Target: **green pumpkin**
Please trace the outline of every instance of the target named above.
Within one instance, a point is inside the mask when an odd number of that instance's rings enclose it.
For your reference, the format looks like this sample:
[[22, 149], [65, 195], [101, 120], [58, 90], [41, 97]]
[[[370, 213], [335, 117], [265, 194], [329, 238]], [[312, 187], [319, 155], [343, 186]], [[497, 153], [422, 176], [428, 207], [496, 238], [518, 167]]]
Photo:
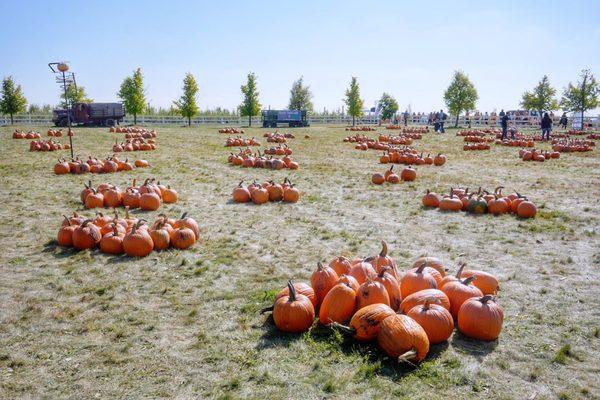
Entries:
[[487, 209], [488, 209], [487, 203], [484, 199], [480, 198], [476, 199], [471, 199], [468, 204], [467, 207], [467, 212], [475, 214], [483, 214], [487, 213]]

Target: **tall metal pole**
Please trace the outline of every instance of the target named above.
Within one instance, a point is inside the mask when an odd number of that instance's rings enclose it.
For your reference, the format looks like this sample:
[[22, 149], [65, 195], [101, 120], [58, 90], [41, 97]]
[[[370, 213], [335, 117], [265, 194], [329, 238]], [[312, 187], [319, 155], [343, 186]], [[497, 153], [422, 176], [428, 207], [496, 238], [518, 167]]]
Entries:
[[[71, 122], [70, 114], [67, 111], [67, 118], [68, 130], [67, 135], [69, 139], [71, 160], [72, 159], [74, 159], [74, 152], [72, 139]], [[65, 101], [66, 108], [68, 109], [69, 106], [67, 92], [67, 87], [66, 80], [65, 71], [61, 71], [62, 75], [63, 84]]]

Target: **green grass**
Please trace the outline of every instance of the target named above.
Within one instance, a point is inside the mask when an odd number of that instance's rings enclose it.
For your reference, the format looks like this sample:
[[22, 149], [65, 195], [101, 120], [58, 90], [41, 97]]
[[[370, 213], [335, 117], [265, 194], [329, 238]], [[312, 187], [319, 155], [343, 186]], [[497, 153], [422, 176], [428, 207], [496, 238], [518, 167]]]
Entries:
[[[451, 129], [447, 135], [428, 135], [413, 144], [420, 152], [448, 154], [445, 167], [417, 167], [418, 178], [414, 183], [375, 187], [370, 182], [371, 173], [387, 169], [378, 163], [379, 152], [359, 152], [341, 141], [347, 134], [342, 128], [328, 126], [294, 130], [298, 138], [288, 141], [301, 168], [296, 171], [249, 170], [226, 165], [225, 136], [212, 127], [192, 128], [158, 127], [158, 151], [126, 154], [131, 159], [146, 158], [154, 168], [100, 176], [53, 176], [52, 163], [67, 152], [28, 153], [28, 142], [9, 139], [13, 128], [1, 127], [0, 184], [3, 250], [0, 254], [0, 398], [188, 398], [280, 398], [521, 399], [542, 392], [546, 398], [599, 398], [595, 363], [600, 355], [597, 283], [600, 279], [598, 188], [600, 169], [598, 151], [582, 154], [566, 154], [542, 167], [518, 161], [516, 148], [492, 146], [490, 152], [462, 152], [462, 141]], [[317, 324], [304, 335], [283, 335], [275, 330], [269, 313], [260, 315], [290, 278], [307, 283], [318, 261], [326, 262], [338, 255], [367, 257], [378, 253], [381, 238], [390, 243], [390, 253], [404, 270], [420, 255], [438, 256], [453, 273], [459, 261], [496, 274], [502, 283], [499, 299], [506, 316], [499, 342], [482, 344], [455, 333], [448, 343], [432, 346], [428, 358], [418, 366], [400, 365], [387, 357], [373, 344], [364, 344]], [[106, 256], [96, 251], [77, 252], [56, 247], [55, 237], [62, 215], [75, 211], [89, 216], [77, 200], [84, 181], [109, 182], [122, 186], [153, 176], [179, 190], [180, 201], [152, 213], [136, 214], [152, 221], [160, 211], [174, 218], [187, 210], [201, 225], [201, 240], [189, 251], [164, 251], [142, 259]], [[451, 186], [492, 188], [501, 185], [526, 195], [540, 206], [537, 219], [523, 221], [511, 215], [476, 217], [421, 208], [421, 195], [428, 189], [447, 192]], [[231, 189], [241, 180], [283, 180], [287, 175], [303, 193], [299, 204], [235, 205], [229, 202]], [[76, 154], [107, 157], [118, 134], [108, 134], [105, 129], [75, 129]], [[247, 136], [262, 137], [263, 129], [247, 129]], [[577, 387], [569, 387], [565, 376], [575, 376]]]

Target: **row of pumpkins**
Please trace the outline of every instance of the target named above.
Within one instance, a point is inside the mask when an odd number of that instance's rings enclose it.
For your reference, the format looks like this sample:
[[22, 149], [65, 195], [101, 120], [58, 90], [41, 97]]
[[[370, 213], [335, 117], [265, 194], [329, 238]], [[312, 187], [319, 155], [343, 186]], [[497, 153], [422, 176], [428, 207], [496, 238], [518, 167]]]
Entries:
[[66, 149], [70, 149], [70, 144], [62, 144], [59, 142], [51, 139], [49, 140], [34, 140], [30, 142], [30, 147], [29, 151], [45, 152], [52, 151], [56, 151]]
[[136, 138], [132, 139], [128, 139], [124, 142], [119, 143], [116, 140], [115, 143], [112, 147], [112, 151], [116, 153], [120, 152], [141, 151], [149, 151], [156, 150], [157, 146], [154, 139], [149, 139], [145, 140], [141, 138]]
[[515, 147], [527, 147], [531, 148], [534, 147], [535, 143], [533, 139], [526, 138], [522, 138], [520, 139], [517, 138], [513, 139], [504, 139], [506, 140], [496, 139], [495, 144], [499, 145]]
[[446, 341], [452, 334], [456, 325], [465, 336], [484, 341], [492, 341], [497, 339], [502, 328], [503, 312], [494, 297], [499, 289], [498, 279], [487, 272], [476, 270], [465, 270], [465, 264], [461, 264], [456, 275], [446, 275], [446, 269], [440, 260], [434, 257], [422, 257], [416, 261], [411, 269], [402, 274], [398, 270], [395, 261], [387, 255], [387, 244], [382, 241], [382, 250], [378, 256], [351, 260], [344, 257], [336, 257], [326, 266], [319, 263], [311, 278], [311, 284], [289, 282], [276, 296], [274, 305], [262, 311], [273, 311], [273, 319], [278, 330], [285, 332], [300, 333], [312, 328], [316, 314], [320, 324], [340, 329], [353, 335], [355, 339], [362, 342], [376, 341], [388, 356], [399, 361], [418, 362], [424, 359], [428, 352], [430, 345]]
[[125, 138], [129, 139], [130, 138], [143, 138], [147, 139], [152, 138], [156, 138], [157, 134], [155, 130], [149, 130], [145, 128], [133, 127], [122, 127], [116, 126], [118, 127], [110, 127], [108, 132], [125, 133]]
[[401, 171], [400, 176], [398, 176], [393, 170], [394, 166], [392, 166], [382, 174], [380, 173], [374, 173], [371, 179], [374, 184], [380, 185], [386, 182], [392, 184], [396, 184], [401, 182], [399, 181], [414, 181], [417, 176], [416, 170], [411, 167], [413, 166], [409, 165]]
[[130, 218], [128, 214], [124, 218], [120, 218], [116, 212], [114, 217], [106, 216], [100, 213], [93, 219], [86, 219], [76, 214], [71, 218], [65, 217], [57, 236], [57, 241], [60, 246], [67, 247], [73, 247], [79, 250], [92, 249], [98, 247], [103, 253], [114, 254], [126, 254], [133, 257], [143, 257], [148, 255], [154, 250], [165, 250], [171, 247], [179, 249], [185, 249], [193, 245], [199, 239], [199, 228], [197, 222], [184, 213], [181, 218], [177, 220], [160, 215], [151, 226], [146, 225], [146, 221], [142, 219]]
[[135, 160], [134, 164], [131, 164], [128, 159], [122, 160], [115, 156], [109, 157], [103, 160], [89, 156], [88, 160], [84, 161], [79, 158], [73, 159], [70, 162], [63, 158], [58, 160], [53, 169], [56, 175], [73, 174], [98, 173], [111, 173], [134, 170], [134, 166], [137, 168], [145, 168], [150, 167], [148, 161], [141, 159]]
[[241, 129], [233, 128], [222, 128], [218, 130], [219, 133], [234, 134], [242, 134], [245, 132]]
[[438, 208], [443, 211], [448, 211], [453, 212], [464, 211], [474, 214], [485, 214], [487, 213], [497, 215], [512, 213], [522, 218], [534, 218], [537, 212], [537, 208], [534, 203], [517, 192], [504, 196], [502, 193], [502, 187], [497, 187], [493, 194], [479, 188], [478, 192], [469, 192], [468, 188], [464, 189], [456, 188], [451, 188], [449, 193], [442, 196], [428, 190], [422, 199], [423, 206], [430, 208]]
[[585, 152], [592, 151], [595, 144], [592, 140], [569, 140], [553, 139], [552, 144], [552, 150], [559, 152]]
[[84, 183], [85, 188], [80, 192], [80, 198], [85, 207], [89, 209], [107, 207], [107, 208], [124, 207], [131, 209], [139, 208], [146, 211], [154, 211], [158, 209], [163, 202], [167, 204], [176, 203], [178, 200], [178, 192], [169, 186], [162, 185], [160, 182], [154, 183], [155, 179], [152, 179], [146, 179], [143, 185], [136, 186], [136, 180], [134, 179], [132, 185], [123, 190], [116, 186], [109, 183], [103, 183], [94, 188], [90, 180], [87, 184]]
[[391, 149], [386, 153], [385, 153], [379, 158], [379, 162], [382, 164], [392, 163], [409, 165], [413, 164], [418, 165], [430, 165], [441, 166], [445, 164], [447, 160], [446, 156], [440, 153], [433, 157], [429, 154], [423, 158], [423, 153], [419, 154], [415, 149], [408, 147], [398, 148]]
[[287, 168], [291, 170], [295, 170], [299, 168], [299, 164], [295, 161], [293, 161], [290, 155], [286, 155], [280, 159], [271, 157], [266, 157], [259, 153], [254, 155], [249, 149], [245, 149], [246, 151], [242, 150], [237, 154], [230, 153], [228, 159], [228, 163], [246, 168], [262, 168], [279, 170]]
[[488, 135], [494, 135], [501, 134], [501, 131], [497, 129], [485, 128], [487, 129], [467, 129], [459, 130], [456, 134], [456, 136], [480, 136], [480, 137]]
[[300, 197], [300, 192], [290, 180], [286, 177], [282, 184], [276, 184], [273, 180], [259, 184], [255, 181], [251, 184], [247, 186], [243, 185], [243, 180], [232, 190], [232, 200], [237, 203], [245, 203], [252, 202], [255, 204], [264, 204], [268, 202], [279, 202], [296, 203]]
[[269, 143], [286, 143], [288, 138], [289, 139], [294, 139], [295, 137], [293, 134], [289, 133], [283, 133], [273, 132], [271, 133], [266, 133], [263, 135]]
[[375, 131], [376, 129], [372, 127], [368, 126], [353, 126], [349, 127], [347, 127], [346, 126], [345, 131]]
[[[50, 137], [62, 137], [62, 130], [60, 129], [56, 130], [52, 129], [50, 129], [47, 131], [47, 135]], [[71, 137], [73, 132], [71, 130]]]
[[479, 143], [485, 143], [492, 142], [495, 140], [492, 138], [485, 137], [470, 135], [472, 136], [464, 136], [463, 142]]
[[482, 143], [475, 143], [465, 144], [463, 147], [463, 151], [479, 151], [490, 150], [491, 146], [487, 143], [480, 142]]
[[225, 147], [241, 147], [260, 146], [261, 144], [253, 137], [249, 139], [246, 139], [241, 137], [237, 137], [233, 138], [230, 137], [226, 139]]
[[424, 134], [429, 133], [429, 128], [428, 126], [420, 127], [403, 127], [399, 125], [388, 125], [384, 128], [392, 130], [397, 130], [402, 129], [402, 133], [407, 134]]
[[365, 151], [370, 149], [379, 150], [388, 150], [392, 149], [394, 145], [398, 145], [407, 146], [412, 144], [413, 138], [401, 136], [403, 137], [395, 137], [393, 142], [383, 142], [374, 140], [370, 140], [362, 142], [357, 143], [354, 148], [357, 150]]
[[20, 130], [15, 130], [12, 135], [13, 140], [14, 139], [37, 139], [41, 138], [41, 135], [37, 132], [32, 131], [26, 132], [18, 131]]
[[539, 151], [535, 149], [527, 150], [522, 148], [519, 152], [519, 157], [524, 161], [534, 161], [543, 162], [550, 159], [556, 159], [560, 158], [560, 152], [556, 151], [548, 152], [550, 151]]

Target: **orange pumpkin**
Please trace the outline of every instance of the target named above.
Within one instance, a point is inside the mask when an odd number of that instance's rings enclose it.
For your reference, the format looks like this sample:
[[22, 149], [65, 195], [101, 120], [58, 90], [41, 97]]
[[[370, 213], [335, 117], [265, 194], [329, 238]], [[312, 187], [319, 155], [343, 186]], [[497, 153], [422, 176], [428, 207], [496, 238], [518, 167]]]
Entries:
[[409, 271], [401, 278], [400, 285], [402, 298], [405, 298], [410, 295], [421, 290], [434, 288], [432, 289], [438, 288], [436, 280], [429, 272], [424, 271], [427, 265], [423, 264], [417, 268]]
[[465, 301], [461, 307], [458, 314], [458, 328], [465, 336], [484, 341], [492, 341], [497, 339], [501, 331], [502, 327], [504, 314], [502, 308], [498, 305], [493, 297], [489, 295], [471, 298]]
[[288, 281], [288, 287], [289, 295], [280, 297], [274, 304], [273, 313], [273, 318], [276, 326], [280, 331], [294, 333], [298, 333], [306, 331], [312, 326], [315, 315], [314, 307], [309, 298], [301, 294], [297, 294], [294, 287], [290, 281]]
[[327, 294], [322, 301], [319, 312], [319, 322], [322, 324], [330, 324], [336, 322], [342, 324], [349, 320], [355, 312], [356, 309], [357, 295], [356, 291], [349, 285], [344, 283], [339, 283], [329, 290]]
[[400, 307], [400, 311], [405, 314], [409, 311], [416, 306], [420, 304], [424, 304], [426, 300], [431, 299], [435, 299], [437, 304], [449, 310], [450, 310], [450, 301], [445, 293], [438, 289], [426, 289], [414, 293], [403, 299]]
[[474, 297], [482, 297], [484, 293], [478, 288], [471, 284], [475, 277], [470, 277], [463, 280], [446, 283], [441, 289], [448, 297], [450, 301], [450, 311], [453, 317], [457, 318], [461, 305], [468, 299]]
[[415, 320], [405, 315], [395, 314], [383, 320], [380, 325], [380, 329], [377, 337], [379, 345], [388, 356], [401, 362], [419, 362], [425, 358], [429, 350], [429, 341], [425, 331]]
[[360, 286], [357, 292], [357, 309], [360, 309], [368, 305], [372, 304], [381, 303], [390, 306], [390, 301], [389, 296], [385, 287], [381, 282], [369, 278], [362, 284]]
[[331, 267], [327, 266], [323, 266], [323, 264], [318, 261], [317, 268], [313, 273], [311, 277], [311, 285], [314, 291], [317, 298], [317, 306], [319, 306], [323, 301], [328, 292], [337, 284], [339, 277], [335, 271]]
[[407, 314], [407, 316], [413, 318], [425, 331], [429, 340], [430, 344], [436, 344], [446, 341], [451, 335], [454, 329], [454, 322], [452, 316], [448, 310], [442, 306], [433, 303], [435, 302], [435, 298], [431, 299], [428, 299], [422, 304], [413, 307]]
[[379, 333], [381, 323], [387, 318], [394, 315], [394, 311], [388, 306], [384, 304], [372, 304], [358, 310], [352, 317], [348, 326], [344, 326], [337, 323], [331, 324], [345, 332], [353, 335], [354, 339], [364, 342], [375, 340]]

